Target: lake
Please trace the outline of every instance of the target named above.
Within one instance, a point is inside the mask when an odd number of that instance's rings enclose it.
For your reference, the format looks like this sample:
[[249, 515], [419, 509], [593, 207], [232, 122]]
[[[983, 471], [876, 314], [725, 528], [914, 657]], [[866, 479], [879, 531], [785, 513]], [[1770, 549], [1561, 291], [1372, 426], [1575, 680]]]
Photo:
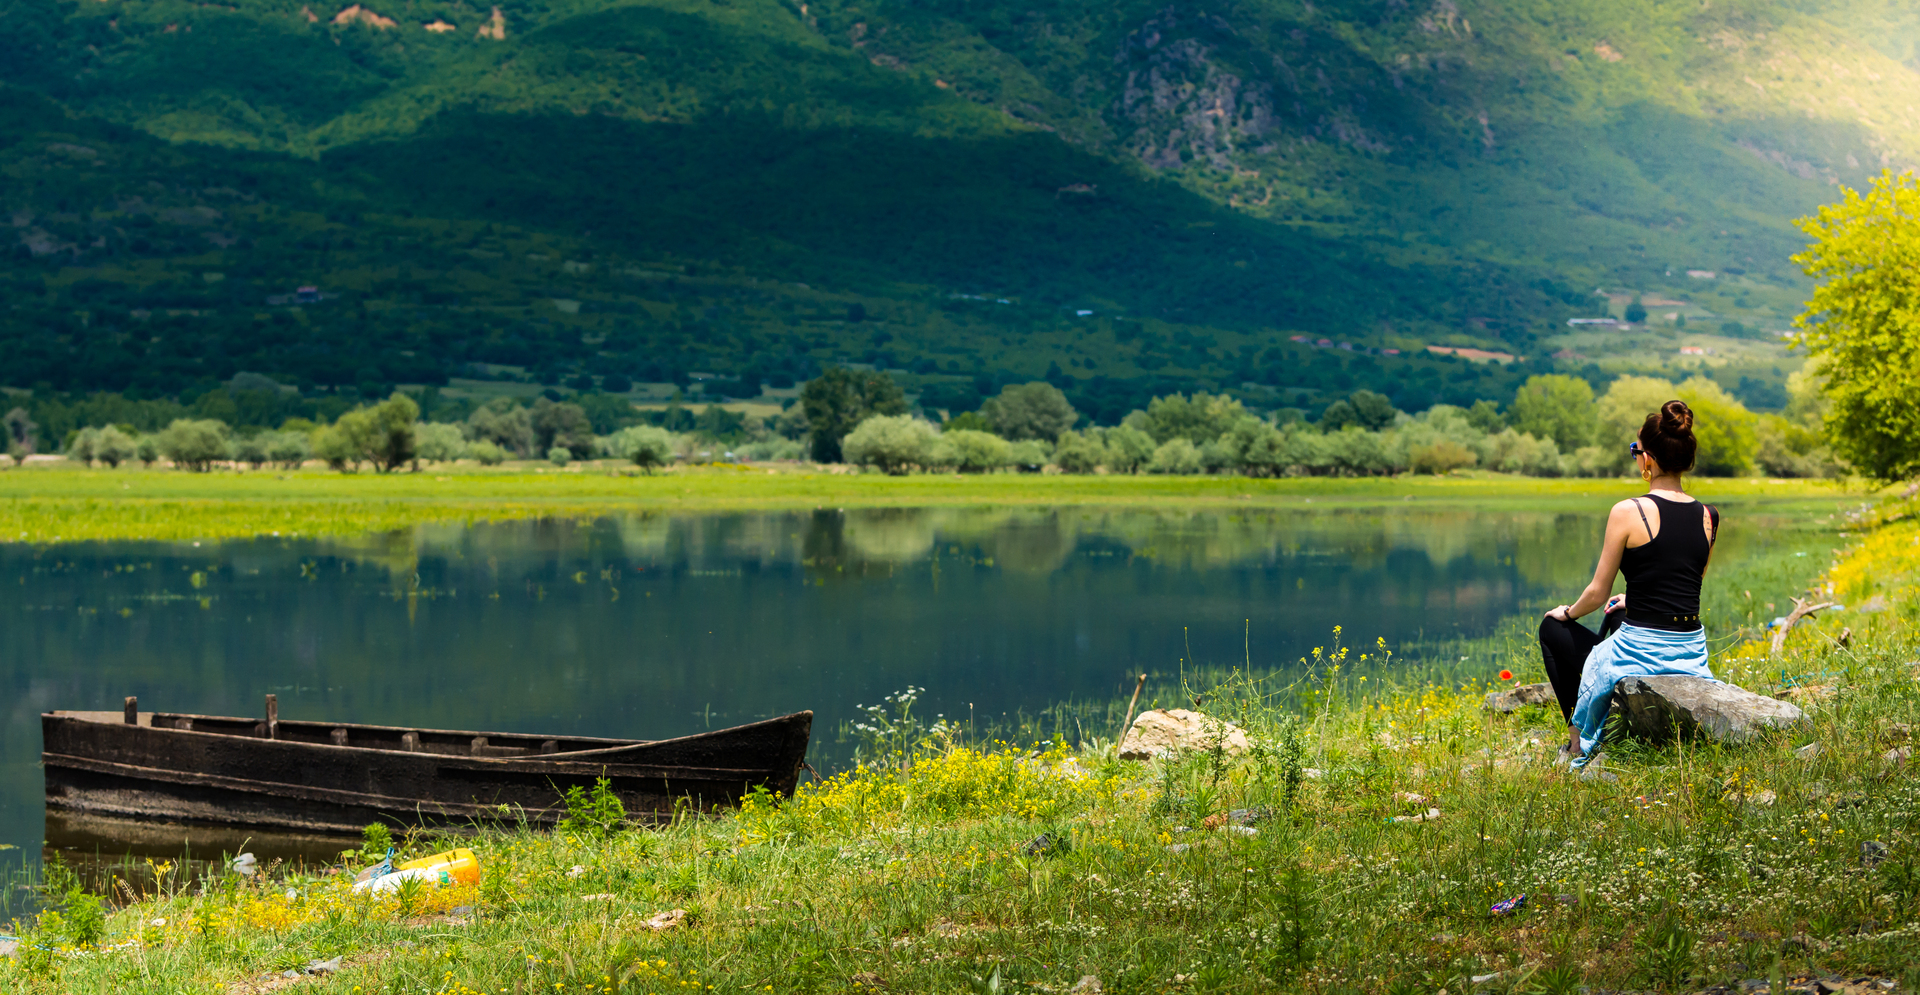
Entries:
[[[1259, 670], [1288, 666], [1343, 625], [1348, 646], [1483, 636], [1517, 614], [1571, 599], [1590, 575], [1605, 506], [1582, 512], [1489, 512], [1461, 506], [1316, 507], [1309, 502], [1282, 509], [1167, 512], [1104, 509], [864, 510], [698, 515], [641, 515], [440, 527], [347, 539], [0, 546], [0, 582], [10, 588], [0, 658], [7, 708], [0, 750], [0, 842], [35, 851], [44, 835], [38, 713], [54, 709], [114, 709], [135, 694], [143, 709], [257, 716], [266, 693], [278, 694], [283, 718], [656, 739], [813, 708], [815, 764], [845, 758], [835, 730], [862, 706], [908, 686], [924, 687], [923, 712], [984, 719], [1073, 699], [1109, 700], [1132, 689], [1132, 675], [1251, 662]], [[1718, 572], [1789, 543], [1820, 545], [1820, 536], [1751, 514], [1729, 529], [1715, 556]]]

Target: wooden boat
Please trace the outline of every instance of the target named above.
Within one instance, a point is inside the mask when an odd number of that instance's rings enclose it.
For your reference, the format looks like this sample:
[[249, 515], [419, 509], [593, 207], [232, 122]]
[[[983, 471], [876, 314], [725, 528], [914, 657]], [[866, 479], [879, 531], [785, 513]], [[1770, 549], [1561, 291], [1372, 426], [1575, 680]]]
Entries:
[[142, 712], [130, 697], [123, 712], [58, 711], [42, 714], [47, 806], [97, 815], [355, 833], [367, 824], [444, 825], [496, 820], [554, 823], [564, 816], [564, 790], [607, 778], [632, 819], [668, 818], [678, 805], [700, 812], [733, 804], [758, 787], [783, 796], [793, 791], [809, 740], [812, 712], [802, 712], [741, 726], [659, 741], [530, 735], [279, 720], [274, 696], [268, 696], [266, 719]]

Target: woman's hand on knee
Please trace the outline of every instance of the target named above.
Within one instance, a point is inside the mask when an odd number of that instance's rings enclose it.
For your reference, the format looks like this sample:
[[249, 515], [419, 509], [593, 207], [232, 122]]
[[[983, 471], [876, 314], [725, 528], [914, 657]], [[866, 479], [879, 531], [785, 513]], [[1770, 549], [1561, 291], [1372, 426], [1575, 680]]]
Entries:
[[1569, 622], [1573, 620], [1570, 614], [1570, 606], [1563, 604], [1550, 610], [1545, 613], [1545, 617], [1565, 622]]

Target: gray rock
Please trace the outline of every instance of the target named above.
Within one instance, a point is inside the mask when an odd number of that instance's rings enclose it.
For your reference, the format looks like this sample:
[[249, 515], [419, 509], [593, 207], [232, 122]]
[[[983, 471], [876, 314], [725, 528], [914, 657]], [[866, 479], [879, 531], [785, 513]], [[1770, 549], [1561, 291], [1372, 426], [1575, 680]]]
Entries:
[[1811, 761], [1819, 757], [1822, 752], [1822, 746], [1820, 742], [1816, 741], [1795, 750], [1795, 755], [1803, 760]]
[[1025, 844], [1023, 850], [1027, 856], [1039, 856], [1048, 854], [1057, 850], [1064, 851], [1070, 848], [1070, 842], [1063, 834], [1049, 833], [1044, 833]]
[[1485, 699], [1484, 709], [1500, 713], [1511, 713], [1529, 705], [1557, 705], [1557, 699], [1549, 682], [1517, 686], [1503, 691], [1490, 692]]
[[1165, 849], [1168, 853], [1179, 854], [1188, 852], [1191, 848], [1191, 844], [1174, 844], [1166, 846]]
[[18, 940], [9, 938], [7, 939], [0, 939], [0, 957], [9, 957], [14, 955], [18, 945]]
[[336, 956], [326, 960], [315, 959], [310, 961], [305, 968], [306, 973], [312, 975], [336, 973], [342, 969], [342, 956]]
[[1581, 780], [1608, 783], [1618, 783], [1618, 776], [1600, 767], [1595, 763], [1589, 763], [1586, 767], [1582, 768], [1578, 776]]
[[1615, 700], [1631, 735], [1657, 743], [1669, 741], [1677, 737], [1705, 736], [1723, 742], [1741, 743], [1766, 730], [1787, 728], [1807, 724], [1805, 713], [1793, 704], [1755, 694], [1729, 684], [1688, 676], [1623, 677], [1615, 686]]
[[1883, 861], [1887, 856], [1889, 848], [1882, 842], [1869, 840], [1861, 843], [1861, 860], [1864, 866], [1871, 868]]

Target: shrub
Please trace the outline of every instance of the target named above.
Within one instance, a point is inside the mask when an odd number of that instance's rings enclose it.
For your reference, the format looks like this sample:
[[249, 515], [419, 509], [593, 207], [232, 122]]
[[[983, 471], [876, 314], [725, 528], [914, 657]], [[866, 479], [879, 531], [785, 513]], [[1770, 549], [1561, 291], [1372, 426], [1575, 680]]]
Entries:
[[933, 461], [941, 465], [952, 466], [961, 472], [986, 472], [1004, 467], [1012, 463], [1012, 448], [1007, 441], [996, 435], [987, 432], [959, 429], [942, 433], [936, 445], [941, 453]]
[[1050, 448], [1044, 441], [1033, 439], [1013, 443], [1010, 447], [1010, 461], [1012, 465], [1026, 471], [1038, 471], [1047, 464], [1051, 457]]
[[569, 786], [564, 793], [565, 814], [559, 826], [562, 831], [585, 836], [605, 837], [615, 832], [623, 826], [626, 816], [625, 806], [612, 790], [610, 779], [600, 777], [591, 790], [579, 785]]
[[927, 465], [937, 434], [930, 423], [910, 415], [881, 415], [867, 418], [842, 440], [840, 448], [848, 462], [877, 466], [889, 474], [903, 474], [912, 465]]
[[161, 451], [158, 436], [154, 434], [146, 434], [139, 437], [135, 445], [136, 456], [145, 466], [150, 467], [161, 457]]
[[508, 455], [507, 451], [495, 443], [489, 440], [482, 439], [469, 444], [467, 450], [468, 456], [485, 466], [496, 466], [504, 462]]
[[564, 446], [556, 445], [548, 450], [547, 458], [554, 466], [567, 466], [573, 456], [572, 450]]
[[674, 457], [673, 436], [665, 429], [654, 426], [633, 426], [613, 433], [600, 441], [601, 450], [609, 456], [630, 461], [641, 468], [649, 470], [664, 465]]
[[1443, 439], [1433, 443], [1415, 448], [1411, 453], [1411, 467], [1414, 473], [1441, 475], [1460, 468], [1475, 466], [1479, 458], [1470, 450], [1460, 444], [1449, 439]]

